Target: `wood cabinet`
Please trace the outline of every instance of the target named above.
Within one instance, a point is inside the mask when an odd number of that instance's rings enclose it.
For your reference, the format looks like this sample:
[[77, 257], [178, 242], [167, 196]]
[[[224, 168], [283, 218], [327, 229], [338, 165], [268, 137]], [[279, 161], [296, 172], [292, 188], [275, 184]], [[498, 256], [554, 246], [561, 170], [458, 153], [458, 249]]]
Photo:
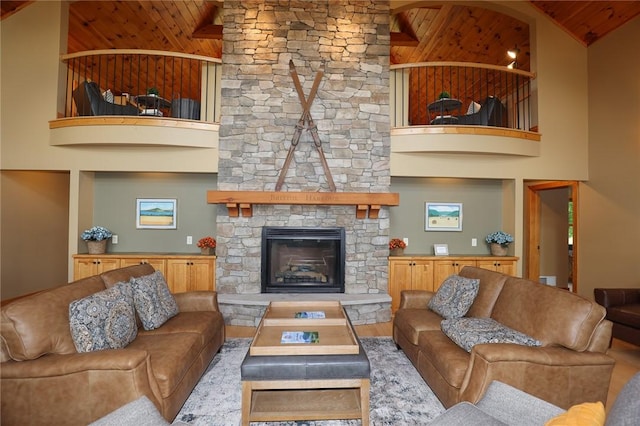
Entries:
[[434, 276], [433, 267], [434, 261], [417, 258], [399, 258], [389, 259], [389, 284], [388, 289], [389, 293], [392, 298], [392, 313], [398, 309], [400, 301], [400, 295], [402, 290], [428, 290], [433, 291], [433, 280]]
[[456, 258], [452, 258], [450, 259], [445, 259], [434, 261], [434, 286], [433, 291], [437, 291], [442, 283], [448, 276], [459, 273], [464, 266], [476, 266], [476, 259]]
[[197, 258], [181, 258], [179, 259], [168, 259], [166, 273], [167, 281], [171, 283], [172, 292], [176, 293], [199, 290], [214, 290], [215, 272], [215, 267], [213, 259]]
[[[105, 256], [88, 255], [85, 257], [74, 259], [74, 277], [78, 277], [83, 278], [99, 274], [111, 270], [116, 269], [120, 267], [120, 259]], [[78, 279], [80, 278], [73, 278]]]
[[172, 293], [200, 290], [209, 291], [215, 291], [215, 280], [216, 256], [193, 254], [166, 254], [142, 253], [118, 254], [114, 253], [97, 256], [84, 254], [74, 255], [74, 280], [80, 279], [118, 268], [140, 264], [151, 264], [155, 270], [162, 272]]
[[459, 273], [464, 266], [475, 266], [515, 276], [517, 257], [471, 256], [398, 256], [389, 258], [389, 279], [388, 292], [392, 299], [391, 305], [392, 315], [399, 308], [401, 291], [406, 290], [422, 290], [437, 291], [441, 284], [448, 276]]

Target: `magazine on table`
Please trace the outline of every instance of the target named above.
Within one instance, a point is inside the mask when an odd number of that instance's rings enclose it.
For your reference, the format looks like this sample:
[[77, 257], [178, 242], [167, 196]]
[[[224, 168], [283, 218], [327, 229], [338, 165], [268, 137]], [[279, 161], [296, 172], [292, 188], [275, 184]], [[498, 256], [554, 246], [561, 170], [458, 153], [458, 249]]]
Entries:
[[295, 313], [295, 318], [314, 319], [323, 319], [326, 317], [324, 311], [301, 311]]
[[315, 331], [285, 331], [282, 333], [281, 342], [283, 344], [310, 343], [319, 343], [319, 332]]

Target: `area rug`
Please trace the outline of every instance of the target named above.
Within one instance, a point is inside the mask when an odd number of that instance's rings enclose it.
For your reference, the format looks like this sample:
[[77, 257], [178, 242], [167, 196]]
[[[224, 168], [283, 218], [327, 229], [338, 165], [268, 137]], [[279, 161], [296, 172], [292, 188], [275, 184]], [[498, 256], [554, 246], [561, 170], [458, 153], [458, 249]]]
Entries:
[[[444, 407], [427, 385], [402, 351], [398, 350], [390, 337], [366, 337], [360, 338], [371, 363], [370, 420], [371, 425], [407, 425], [426, 424], [444, 411]], [[214, 359], [177, 416], [174, 421], [196, 426], [233, 426], [241, 424], [241, 399], [240, 366], [252, 339], [227, 339], [221, 351]], [[360, 420], [346, 420], [342, 421], [314, 421], [250, 423], [254, 426], [281, 426], [298, 425], [321, 426], [352, 426], [360, 425]]]

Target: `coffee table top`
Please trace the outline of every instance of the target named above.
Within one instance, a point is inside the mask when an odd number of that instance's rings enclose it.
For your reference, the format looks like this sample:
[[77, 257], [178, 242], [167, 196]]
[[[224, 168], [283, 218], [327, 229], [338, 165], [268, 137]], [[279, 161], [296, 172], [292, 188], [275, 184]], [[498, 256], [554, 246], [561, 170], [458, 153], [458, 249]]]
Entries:
[[[259, 326], [250, 348], [250, 356], [265, 355], [314, 355], [355, 354], [359, 353], [359, 347], [355, 334], [344, 310], [340, 303], [336, 301], [292, 302], [273, 302], [269, 305]], [[282, 343], [282, 337], [284, 332], [317, 332], [319, 340], [317, 343]]]

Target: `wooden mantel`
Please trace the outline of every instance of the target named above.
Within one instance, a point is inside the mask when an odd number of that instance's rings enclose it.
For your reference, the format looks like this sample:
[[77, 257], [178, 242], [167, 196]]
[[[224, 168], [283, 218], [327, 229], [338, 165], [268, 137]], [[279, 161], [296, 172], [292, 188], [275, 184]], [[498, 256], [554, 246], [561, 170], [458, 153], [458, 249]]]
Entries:
[[207, 202], [211, 204], [225, 204], [229, 211], [229, 217], [238, 217], [240, 213], [245, 217], [252, 217], [252, 204], [307, 205], [356, 205], [356, 218], [361, 219], [368, 217], [374, 219], [378, 218], [380, 207], [385, 206], [399, 206], [399, 193], [371, 193], [349, 192], [280, 192], [258, 191], [218, 191], [212, 190], [207, 192]]

